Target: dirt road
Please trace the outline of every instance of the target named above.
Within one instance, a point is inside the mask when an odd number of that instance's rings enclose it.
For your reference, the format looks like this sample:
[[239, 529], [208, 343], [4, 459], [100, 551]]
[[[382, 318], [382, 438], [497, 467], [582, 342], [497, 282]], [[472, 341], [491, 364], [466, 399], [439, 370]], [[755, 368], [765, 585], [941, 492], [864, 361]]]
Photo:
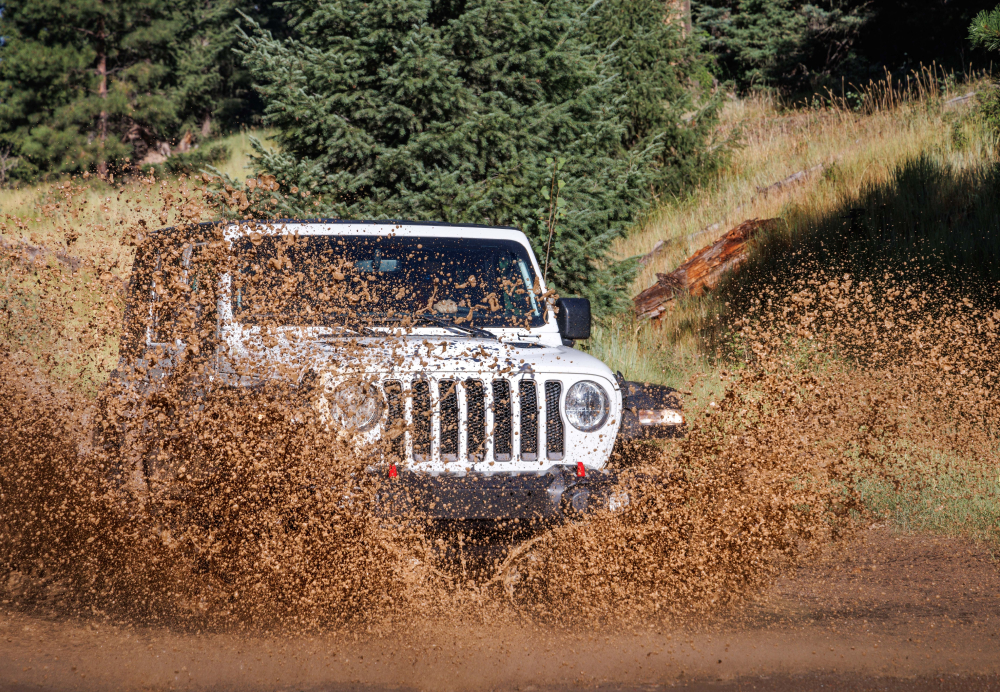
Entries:
[[164, 629], [111, 626], [94, 621], [25, 615], [5, 605], [0, 613], [0, 689], [324, 689], [411, 688], [439, 690], [586, 687], [606, 689], [644, 689], [657, 685], [719, 690], [849, 689], [1000, 689], [1000, 573], [985, 549], [957, 539], [899, 535], [878, 527], [776, 584], [763, 603], [728, 618], [630, 633], [593, 630], [577, 634], [555, 633], [531, 626], [456, 626], [443, 621], [406, 634], [360, 632], [355, 636], [290, 637], [182, 634]]

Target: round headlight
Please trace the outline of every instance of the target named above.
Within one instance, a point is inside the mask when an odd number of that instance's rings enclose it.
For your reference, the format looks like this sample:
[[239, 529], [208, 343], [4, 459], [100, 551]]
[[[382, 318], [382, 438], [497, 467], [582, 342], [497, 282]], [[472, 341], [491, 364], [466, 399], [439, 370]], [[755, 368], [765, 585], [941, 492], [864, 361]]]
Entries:
[[367, 431], [376, 424], [381, 415], [383, 407], [383, 400], [377, 388], [373, 384], [359, 383], [345, 383], [338, 387], [332, 394], [330, 398], [330, 412], [346, 429], [362, 432]]
[[567, 418], [573, 426], [584, 432], [592, 432], [604, 425], [608, 418], [610, 407], [609, 397], [603, 387], [593, 381], [580, 381], [571, 386], [567, 392], [564, 405], [564, 411]]

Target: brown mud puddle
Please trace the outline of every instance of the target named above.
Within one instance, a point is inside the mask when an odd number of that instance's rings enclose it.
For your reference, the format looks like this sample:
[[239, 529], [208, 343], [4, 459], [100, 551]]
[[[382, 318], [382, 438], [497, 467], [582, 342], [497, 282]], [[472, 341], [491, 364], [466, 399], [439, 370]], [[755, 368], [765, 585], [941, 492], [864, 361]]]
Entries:
[[300, 636], [197, 635], [147, 627], [129, 627], [0, 611], [0, 689], [356, 689], [361, 688], [470, 689], [518, 689], [575, 687], [637, 689], [658, 685], [721, 689], [1000, 689], [1000, 571], [986, 550], [964, 540], [919, 535], [907, 536], [877, 527], [775, 583], [766, 600], [730, 618], [638, 632], [606, 632], [597, 627], [575, 634], [554, 632], [526, 624], [458, 626], [443, 620], [402, 633]]

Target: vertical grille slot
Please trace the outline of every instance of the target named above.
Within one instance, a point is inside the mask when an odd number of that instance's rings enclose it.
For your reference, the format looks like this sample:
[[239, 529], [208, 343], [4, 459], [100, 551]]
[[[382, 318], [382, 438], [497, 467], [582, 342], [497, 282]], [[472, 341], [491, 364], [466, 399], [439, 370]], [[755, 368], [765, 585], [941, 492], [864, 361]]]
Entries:
[[440, 453], [442, 461], [454, 461], [458, 460], [459, 434], [459, 412], [457, 390], [457, 380], [442, 380], [439, 384], [440, 408]]
[[468, 379], [465, 383], [467, 414], [467, 436], [468, 458], [470, 462], [475, 463], [481, 462], [485, 457], [486, 428], [485, 387], [482, 381], [474, 379]]
[[547, 455], [549, 459], [558, 460], [562, 459], [564, 455], [564, 430], [559, 408], [561, 393], [561, 382], [545, 382], [546, 430], [546, 441]]
[[510, 461], [512, 457], [512, 413], [510, 383], [506, 380], [494, 380], [492, 383], [494, 424], [493, 437], [494, 457], [495, 461]]
[[519, 384], [520, 430], [520, 457], [523, 460], [533, 461], [538, 459], [538, 438], [539, 434], [538, 423], [539, 415], [536, 383], [532, 380], [521, 380]]
[[404, 460], [405, 448], [405, 433], [404, 401], [400, 381], [385, 381], [384, 388], [387, 400], [387, 409], [385, 433], [387, 439], [385, 451], [390, 458], [390, 463], [400, 463]]
[[429, 461], [431, 457], [431, 448], [432, 426], [430, 388], [428, 381], [418, 379], [413, 385], [413, 407], [412, 411], [413, 425], [413, 452], [415, 461]]

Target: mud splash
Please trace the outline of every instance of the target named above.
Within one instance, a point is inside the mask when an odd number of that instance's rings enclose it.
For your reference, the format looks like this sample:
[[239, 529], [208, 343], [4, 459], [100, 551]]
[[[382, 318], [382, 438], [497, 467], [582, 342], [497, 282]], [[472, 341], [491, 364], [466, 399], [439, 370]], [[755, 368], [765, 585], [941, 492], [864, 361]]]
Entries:
[[[159, 268], [160, 314], [174, 315], [174, 322], [125, 322], [126, 335], [169, 324], [200, 336], [156, 395], [123, 415], [96, 392], [107, 375], [93, 365], [122, 313], [124, 292], [99, 264], [68, 271], [7, 260], [5, 298], [31, 307], [18, 318], [26, 326], [44, 310], [46, 323], [0, 361], [0, 598], [17, 609], [152, 623], [200, 631], [398, 631], [435, 621], [643, 628], [691, 614], [728, 611], [752, 599], [799, 560], [902, 506], [929, 497], [927, 489], [949, 479], [951, 500], [972, 502], [995, 482], [997, 314], [927, 285], [914, 286], [893, 275], [863, 281], [835, 272], [810, 270], [753, 299], [733, 321], [719, 374], [726, 393], [704, 411], [688, 411], [693, 423], [687, 438], [643, 457], [625, 480], [636, 500], [627, 512], [539, 530], [493, 561], [474, 567], [451, 556], [470, 537], [435, 533], [417, 516], [389, 522], [372, 509], [379, 484], [363, 472], [372, 458], [293, 401], [288, 384], [262, 384], [251, 391], [191, 399], [189, 385], [217, 353], [216, 337], [199, 325], [216, 295], [193, 289], [198, 265], [213, 278], [227, 261], [217, 227], [206, 227], [192, 247], [202, 248], [195, 265], [177, 248], [174, 273]], [[284, 270], [287, 248], [270, 248], [243, 277], [250, 305], [255, 287], [266, 297], [280, 288], [259, 269]], [[344, 322], [359, 334], [367, 327], [356, 306], [373, 297], [355, 293], [339, 278], [323, 302], [345, 306]], [[95, 310], [87, 321], [76, 316], [84, 287]], [[145, 469], [147, 493], [128, 492], [137, 469]], [[254, 378], [265, 366], [249, 362], [233, 376]], [[123, 344], [132, 368], [153, 369]], [[969, 508], [956, 525], [974, 525], [978, 517]], [[125, 237], [143, 237], [145, 225], [135, 225]], [[447, 280], [467, 286], [470, 278], [456, 275]], [[51, 339], [56, 322], [65, 332]]]
[[804, 264], [800, 273], [762, 291], [731, 312], [718, 374], [726, 389], [697, 419], [687, 438], [642, 469], [659, 480], [657, 490], [626, 516], [564, 527], [544, 536], [518, 563], [522, 578], [519, 606], [537, 616], [562, 621], [656, 621], [666, 615], [719, 612], [746, 601], [803, 558], [875, 521], [890, 518], [906, 525], [995, 541], [997, 444], [998, 311], [978, 306], [944, 284], [910, 283], [904, 274], [888, 272], [874, 280], [858, 280], [835, 270]]

